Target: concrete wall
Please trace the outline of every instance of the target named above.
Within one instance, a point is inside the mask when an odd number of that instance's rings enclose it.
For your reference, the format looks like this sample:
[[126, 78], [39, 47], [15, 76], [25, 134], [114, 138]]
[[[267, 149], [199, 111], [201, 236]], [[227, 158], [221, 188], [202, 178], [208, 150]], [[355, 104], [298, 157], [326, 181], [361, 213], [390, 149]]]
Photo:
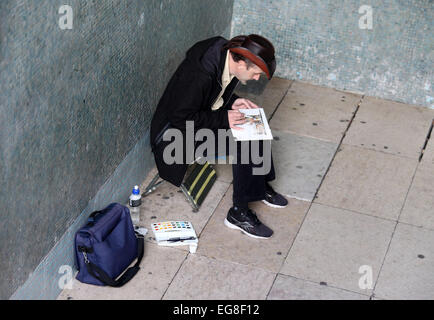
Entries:
[[[216, 35], [229, 36], [233, 0], [191, 0], [187, 1], [115, 0], [84, 1], [72, 0], [1, 0], [0, 5], [0, 263], [0, 299], [9, 298], [15, 292], [14, 298], [54, 298], [59, 291], [56, 279], [59, 265], [72, 263], [72, 235], [92, 210], [102, 208], [112, 202], [126, 202], [132, 186], [141, 183], [151, 165], [148, 130], [153, 111], [171, 75], [183, 58], [187, 48], [197, 41]], [[59, 8], [66, 3], [73, 8], [73, 30], [62, 30], [59, 26]]]
[[[399, 0], [374, 1], [370, 0], [326, 0], [322, 1], [312, 0], [295, 1], [291, 0], [235, 0], [234, 7], [232, 35], [258, 33], [270, 38], [276, 46], [278, 62], [276, 75], [280, 77], [299, 80], [340, 89], [354, 91], [377, 97], [434, 108], [433, 80], [434, 60], [433, 44], [434, 40], [434, 4], [432, 0], [403, 1]], [[363, 29], [365, 25], [369, 28], [369, 21], [365, 20], [366, 11], [359, 12], [359, 8], [364, 5], [369, 5], [372, 9], [372, 29]], [[361, 19], [362, 29], [358, 26]]]

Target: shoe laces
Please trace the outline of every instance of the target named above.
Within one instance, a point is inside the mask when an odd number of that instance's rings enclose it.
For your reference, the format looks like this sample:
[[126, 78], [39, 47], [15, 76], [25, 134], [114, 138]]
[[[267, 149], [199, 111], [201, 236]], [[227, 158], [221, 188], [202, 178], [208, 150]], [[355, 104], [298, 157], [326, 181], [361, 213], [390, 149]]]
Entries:
[[256, 212], [250, 209], [249, 208], [245, 214], [248, 218], [252, 220], [252, 222], [255, 226], [261, 224], [261, 223], [256, 214]]

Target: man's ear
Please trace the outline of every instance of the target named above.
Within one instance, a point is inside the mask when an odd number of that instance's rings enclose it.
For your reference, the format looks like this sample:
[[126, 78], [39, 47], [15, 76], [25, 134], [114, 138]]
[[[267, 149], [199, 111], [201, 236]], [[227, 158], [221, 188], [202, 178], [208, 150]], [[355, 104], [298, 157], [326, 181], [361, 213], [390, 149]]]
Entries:
[[245, 61], [241, 60], [240, 59], [237, 63], [237, 66], [238, 70], [247, 70], [247, 63]]

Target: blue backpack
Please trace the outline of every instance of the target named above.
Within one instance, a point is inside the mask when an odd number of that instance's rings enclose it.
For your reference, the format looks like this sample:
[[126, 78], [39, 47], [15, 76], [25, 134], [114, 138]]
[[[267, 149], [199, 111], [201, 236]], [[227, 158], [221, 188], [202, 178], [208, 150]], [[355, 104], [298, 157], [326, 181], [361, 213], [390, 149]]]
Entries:
[[[76, 278], [81, 282], [95, 285], [104, 286], [121, 287], [134, 277], [140, 269], [139, 265], [143, 257], [144, 247], [144, 240], [143, 236], [136, 234], [132, 222], [128, 208], [117, 203], [112, 203], [103, 210], [94, 212], [90, 215], [87, 223], [75, 233], [75, 250], [76, 264], [79, 271]], [[129, 268], [127, 267], [137, 258], [135, 265]], [[125, 272], [119, 279], [115, 279], [125, 271]]]

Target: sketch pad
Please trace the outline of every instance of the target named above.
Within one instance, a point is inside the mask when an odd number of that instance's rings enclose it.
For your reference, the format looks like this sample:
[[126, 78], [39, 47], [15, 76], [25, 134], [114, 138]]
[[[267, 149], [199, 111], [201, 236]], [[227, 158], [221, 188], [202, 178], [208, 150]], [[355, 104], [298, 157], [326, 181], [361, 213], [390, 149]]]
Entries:
[[233, 136], [236, 141], [264, 140], [274, 140], [266, 117], [263, 108], [256, 108], [254, 109], [239, 109], [238, 111], [245, 114], [248, 119], [248, 122], [237, 126], [244, 129], [242, 130], [237, 130], [231, 129]]

